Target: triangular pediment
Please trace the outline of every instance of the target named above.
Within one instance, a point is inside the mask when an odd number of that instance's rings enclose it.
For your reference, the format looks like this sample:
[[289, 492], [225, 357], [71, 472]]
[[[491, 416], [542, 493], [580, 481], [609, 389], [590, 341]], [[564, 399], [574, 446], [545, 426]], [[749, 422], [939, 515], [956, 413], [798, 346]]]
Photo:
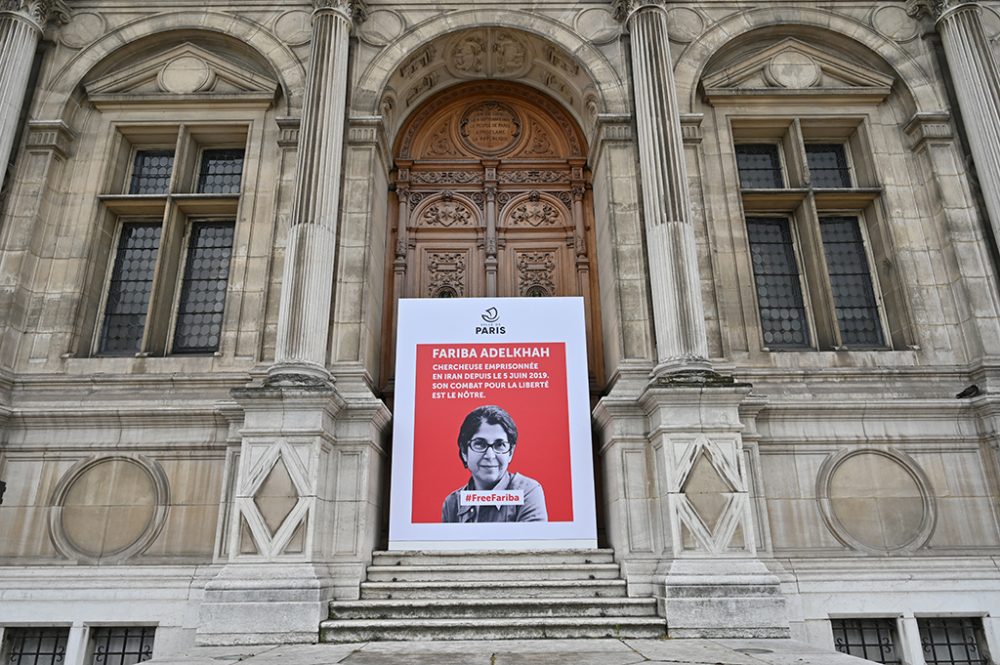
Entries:
[[879, 71], [847, 60], [835, 54], [794, 38], [788, 38], [703, 77], [703, 86], [708, 97], [753, 94], [835, 94], [876, 96], [881, 99], [888, 95], [893, 82], [893, 77]]
[[278, 89], [277, 81], [243, 64], [189, 42], [186, 42], [86, 83], [85, 88], [90, 99], [133, 97], [145, 98], [156, 97], [226, 96], [243, 95], [272, 97]]

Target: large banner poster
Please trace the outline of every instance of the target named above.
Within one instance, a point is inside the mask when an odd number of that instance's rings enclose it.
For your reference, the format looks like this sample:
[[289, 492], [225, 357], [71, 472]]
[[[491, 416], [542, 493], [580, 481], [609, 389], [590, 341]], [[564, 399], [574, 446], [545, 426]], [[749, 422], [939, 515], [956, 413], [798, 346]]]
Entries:
[[405, 299], [399, 300], [389, 537], [389, 549], [551, 549], [597, 546], [587, 363], [583, 303], [581, 298], [477, 298], [473, 299]]

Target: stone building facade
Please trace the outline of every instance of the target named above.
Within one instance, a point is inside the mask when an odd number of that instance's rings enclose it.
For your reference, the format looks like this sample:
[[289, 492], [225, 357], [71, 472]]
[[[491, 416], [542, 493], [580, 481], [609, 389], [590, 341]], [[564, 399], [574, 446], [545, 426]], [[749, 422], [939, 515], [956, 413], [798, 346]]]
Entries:
[[[582, 295], [586, 304], [600, 535], [631, 598], [654, 598], [663, 629], [673, 636], [792, 636], [828, 648], [859, 638], [868, 620], [908, 665], [939, 662], [934, 631], [1000, 655], [1000, 289], [997, 242], [1000, 237], [1000, 3], [953, 0], [778, 2], [603, 0], [531, 3], [318, 0], [310, 3], [77, 0], [5, 0], [0, 7], [0, 159], [9, 162], [0, 193], [0, 470], [0, 621], [8, 646], [30, 626], [64, 629], [65, 663], [83, 664], [109, 627], [156, 627], [152, 652], [165, 655], [194, 644], [315, 641], [329, 601], [357, 600], [374, 552], [385, 547], [395, 305], [399, 297]], [[472, 135], [466, 125], [475, 113], [499, 123], [497, 135]]]

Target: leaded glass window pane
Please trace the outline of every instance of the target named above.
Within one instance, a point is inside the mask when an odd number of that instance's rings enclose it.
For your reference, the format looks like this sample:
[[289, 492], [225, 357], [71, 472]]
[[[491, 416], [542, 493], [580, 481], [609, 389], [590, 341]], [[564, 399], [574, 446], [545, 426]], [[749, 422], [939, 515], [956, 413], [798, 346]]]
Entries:
[[147, 224], [129, 223], [123, 225], [119, 240], [106, 303], [100, 352], [106, 354], [132, 354], [140, 352], [155, 267], [160, 244], [161, 228], [159, 224]]
[[61, 628], [7, 628], [5, 632], [7, 645], [5, 652], [8, 665], [61, 665], [64, 661], [69, 629]]
[[901, 659], [896, 650], [897, 635], [895, 619], [832, 619], [831, 623], [834, 637], [835, 648], [842, 653], [888, 665], [901, 665]]
[[244, 149], [213, 149], [203, 151], [202, 156], [197, 189], [198, 193], [221, 194], [239, 194], [240, 188], [244, 157]]
[[785, 218], [765, 218], [751, 217], [746, 220], [764, 342], [766, 346], [773, 349], [790, 348], [805, 348], [809, 346], [808, 328], [799, 272], [795, 256], [789, 220]]
[[91, 665], [131, 665], [151, 659], [155, 629], [151, 627], [108, 627], [91, 629], [93, 650]]
[[212, 352], [218, 349], [219, 345], [235, 226], [231, 223], [197, 223], [192, 226], [189, 242], [174, 338], [173, 351], [179, 353]]
[[843, 344], [849, 346], [880, 347], [884, 345], [877, 304], [858, 218], [850, 216], [820, 217], [820, 227], [836, 312], [836, 316]]
[[808, 167], [811, 175], [812, 186], [816, 188], [850, 188], [852, 184], [844, 144], [806, 144], [806, 151]]
[[151, 195], [168, 193], [174, 158], [174, 152], [170, 150], [145, 150], [135, 152], [132, 175], [128, 194], [142, 194]]
[[773, 144], [743, 144], [735, 146], [741, 189], [769, 189], [780, 188], [784, 187], [781, 169], [778, 146]]
[[917, 619], [924, 657], [927, 665], [986, 665], [989, 659], [980, 646], [980, 623], [972, 618], [960, 617], [956, 618], [937, 618]]

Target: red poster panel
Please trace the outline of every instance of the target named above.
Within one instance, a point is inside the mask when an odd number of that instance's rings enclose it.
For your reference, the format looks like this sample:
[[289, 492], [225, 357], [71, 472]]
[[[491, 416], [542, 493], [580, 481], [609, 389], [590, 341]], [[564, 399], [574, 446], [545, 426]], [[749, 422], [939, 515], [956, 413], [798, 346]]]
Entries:
[[[475, 490], [476, 478], [512, 478], [494, 487], [527, 488], [528, 497], [519, 506], [511, 505], [508, 519], [516, 519], [516, 511], [533, 511], [531, 520], [543, 514], [548, 522], [573, 522], [573, 497], [567, 385], [566, 345], [562, 342], [445, 344], [416, 344], [415, 408], [413, 434], [412, 523], [439, 523], [447, 520], [444, 501], [457, 490]], [[481, 427], [499, 419], [505, 423], [497, 436], [510, 439], [512, 422], [517, 439], [508, 453], [498, 454], [488, 450], [482, 455], [458, 445], [463, 424], [468, 422], [466, 434], [482, 431]], [[544, 513], [538, 509], [539, 494], [533, 481], [538, 483], [544, 495]]]

